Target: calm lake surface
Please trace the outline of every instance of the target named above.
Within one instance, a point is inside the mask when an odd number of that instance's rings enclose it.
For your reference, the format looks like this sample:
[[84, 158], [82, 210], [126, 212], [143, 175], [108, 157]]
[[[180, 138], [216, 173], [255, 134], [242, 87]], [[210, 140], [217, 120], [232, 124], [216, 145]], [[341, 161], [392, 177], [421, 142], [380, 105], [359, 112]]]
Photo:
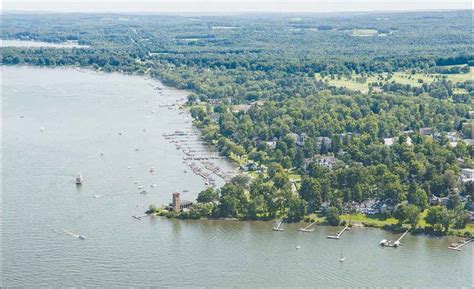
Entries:
[[[472, 245], [467, 245], [462, 252], [448, 251], [447, 246], [458, 238], [435, 238], [407, 236], [402, 247], [396, 249], [379, 247], [380, 239], [394, 239], [398, 236], [376, 229], [356, 228], [344, 234], [341, 240], [329, 240], [324, 237], [338, 229], [329, 227], [316, 227], [312, 233], [297, 232], [298, 224], [285, 224], [283, 233], [271, 231], [273, 223], [226, 221], [183, 221], [158, 218], [134, 219], [131, 215], [142, 215], [150, 203], [161, 204], [169, 202], [173, 191], [184, 191], [181, 198], [193, 200], [205, 186], [203, 178], [193, 174], [183, 161], [184, 153], [162, 135], [176, 131], [193, 132], [189, 116], [178, 109], [166, 106], [180, 101], [187, 93], [164, 87], [157, 81], [141, 77], [116, 74], [102, 74], [85, 70], [18, 67], [3, 67], [2, 75], [3, 83], [3, 125], [2, 282], [2, 287], [21, 286], [173, 286], [334, 287], [348, 286], [369, 287], [472, 287]], [[232, 165], [222, 159], [211, 160], [225, 171], [234, 171]], [[214, 155], [196, 137], [194, 150]], [[74, 183], [75, 172], [83, 172], [84, 184], [78, 189]], [[140, 194], [137, 185], [143, 185], [148, 194]], [[344, 263], [338, 262], [342, 250], [346, 258]], [[73, 234], [84, 234], [87, 240], [80, 240]], [[153, 166], [156, 171], [155, 176], [148, 171]], [[216, 176], [217, 186], [224, 182]]]

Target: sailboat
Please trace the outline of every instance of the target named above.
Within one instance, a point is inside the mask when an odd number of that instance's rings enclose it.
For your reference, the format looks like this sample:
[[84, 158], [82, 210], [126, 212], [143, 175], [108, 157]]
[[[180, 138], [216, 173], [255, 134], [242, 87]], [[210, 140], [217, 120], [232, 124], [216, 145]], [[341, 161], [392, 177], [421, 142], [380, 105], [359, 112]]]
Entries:
[[341, 263], [344, 262], [346, 258], [345, 259], [343, 251], [341, 251], [341, 255], [340, 260]]

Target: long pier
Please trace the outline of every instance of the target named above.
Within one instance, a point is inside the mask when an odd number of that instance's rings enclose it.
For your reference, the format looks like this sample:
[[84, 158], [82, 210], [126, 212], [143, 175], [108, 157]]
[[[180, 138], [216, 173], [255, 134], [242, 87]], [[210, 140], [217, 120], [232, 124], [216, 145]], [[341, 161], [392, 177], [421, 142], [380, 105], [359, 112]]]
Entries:
[[273, 227], [273, 231], [283, 231], [283, 228], [281, 228], [282, 222], [283, 224], [283, 220], [282, 218], [276, 227]]
[[297, 231], [306, 232], [313, 232], [314, 230], [315, 229], [310, 229], [310, 227], [311, 227], [317, 223], [317, 221], [314, 222], [305, 227], [297, 229], [299, 230]]
[[460, 243], [456, 243], [449, 246], [448, 249], [460, 251], [462, 251], [461, 248], [469, 243], [474, 241], [474, 239], [471, 238], [471, 239], [464, 240], [464, 241]]
[[340, 239], [340, 238], [345, 231], [348, 230], [349, 230], [349, 225], [346, 225], [342, 230], [335, 235], [328, 235], [327, 238], [332, 239]]

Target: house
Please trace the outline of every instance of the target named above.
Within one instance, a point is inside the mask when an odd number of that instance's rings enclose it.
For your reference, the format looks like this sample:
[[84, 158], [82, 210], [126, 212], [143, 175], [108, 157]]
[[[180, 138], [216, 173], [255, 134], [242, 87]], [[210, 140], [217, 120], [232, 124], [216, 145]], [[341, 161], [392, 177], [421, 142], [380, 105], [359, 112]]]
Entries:
[[459, 134], [458, 132], [448, 132], [447, 134], [447, 138], [449, 142], [456, 142], [460, 139]]
[[432, 131], [431, 133], [431, 128], [429, 127], [423, 127], [425, 128], [420, 128], [419, 130], [419, 134], [426, 136], [431, 135]]
[[331, 147], [332, 143], [332, 142], [331, 138], [327, 137], [318, 137], [315, 139], [316, 143], [316, 147], [318, 150], [321, 149], [322, 144], [324, 143], [326, 146], [327, 147]]
[[463, 139], [462, 141], [467, 145], [474, 145], [474, 140], [472, 139]]
[[267, 141], [265, 142], [271, 149], [275, 149], [276, 147], [276, 143], [278, 142], [274, 141]]
[[251, 105], [245, 104], [241, 104], [237, 105], [233, 105], [232, 108], [232, 112], [235, 113], [242, 112], [240, 111], [244, 112], [248, 111], [251, 107]]
[[319, 210], [319, 212], [324, 213], [326, 212], [330, 205], [330, 202], [326, 202], [328, 201], [324, 202], [323, 202], [320, 207]]
[[296, 145], [301, 147], [302, 145], [303, 147], [304, 143], [308, 137], [309, 136], [305, 133], [301, 133], [298, 137], [296, 141]]
[[467, 168], [463, 168], [461, 172], [461, 179], [463, 182], [474, 181], [474, 169]]
[[219, 121], [219, 114], [215, 113], [211, 113], [210, 116], [211, 121], [214, 123], [218, 123]]
[[447, 197], [438, 197], [434, 195], [430, 197], [430, 204], [433, 205], [439, 205], [446, 206], [448, 202], [449, 198]]
[[470, 221], [473, 222], [474, 220], [474, 201], [471, 201], [467, 206], [468, 211], [470, 216]]
[[337, 164], [338, 160], [338, 159], [332, 156], [324, 156], [315, 160], [317, 163], [321, 165], [331, 169]]
[[384, 138], [384, 144], [387, 146], [392, 146], [394, 143], [394, 138]]
[[[387, 146], [391, 146], [396, 142], [398, 142], [398, 137], [395, 137], [391, 138], [384, 138], [384, 144]], [[412, 139], [408, 136], [407, 135], [406, 142], [404, 142], [408, 145], [412, 145]]]

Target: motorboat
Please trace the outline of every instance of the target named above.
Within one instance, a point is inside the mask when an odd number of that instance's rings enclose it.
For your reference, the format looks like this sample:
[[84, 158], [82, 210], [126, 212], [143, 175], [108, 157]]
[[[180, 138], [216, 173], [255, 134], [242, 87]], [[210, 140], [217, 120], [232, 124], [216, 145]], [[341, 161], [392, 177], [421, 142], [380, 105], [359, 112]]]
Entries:
[[76, 185], [79, 185], [83, 183], [83, 178], [81, 174], [79, 173], [78, 173], [75, 180]]

